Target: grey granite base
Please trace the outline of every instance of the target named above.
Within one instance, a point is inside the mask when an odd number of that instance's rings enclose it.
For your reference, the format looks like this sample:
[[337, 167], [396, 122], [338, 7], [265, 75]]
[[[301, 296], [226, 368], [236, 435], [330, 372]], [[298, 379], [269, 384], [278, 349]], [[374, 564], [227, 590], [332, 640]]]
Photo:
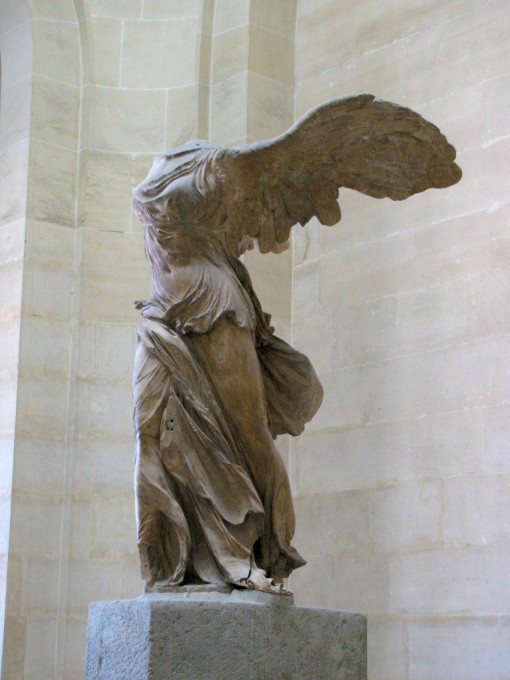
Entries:
[[87, 634], [86, 680], [313, 680], [366, 680], [366, 620], [363, 615], [294, 606], [292, 597], [273, 595], [244, 590], [232, 590], [227, 587], [188, 587], [163, 594], [148, 594], [134, 600], [96, 602], [90, 606]]

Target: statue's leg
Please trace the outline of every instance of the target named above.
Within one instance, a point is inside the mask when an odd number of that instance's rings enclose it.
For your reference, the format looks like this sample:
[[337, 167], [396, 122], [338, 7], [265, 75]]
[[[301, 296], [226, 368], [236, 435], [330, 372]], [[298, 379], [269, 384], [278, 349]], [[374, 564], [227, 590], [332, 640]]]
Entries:
[[266, 523], [258, 564], [271, 576], [280, 576], [288, 574], [279, 572], [277, 566], [288, 559], [298, 567], [300, 558], [290, 544], [294, 532], [295, 520], [289, 482], [283, 462], [275, 446], [268, 427], [266, 398], [258, 358], [251, 332], [222, 319], [209, 333], [189, 337], [208, 374], [228, 418], [229, 423], [246, 453], [246, 466], [264, 506]]
[[[149, 584], [164, 578], [179, 582], [184, 576], [189, 549], [189, 533], [184, 516], [169, 487], [169, 482], [160, 458], [160, 434], [161, 422], [168, 398], [171, 381], [170, 371], [144, 346], [143, 342], [139, 342], [136, 350], [133, 388], [135, 405], [134, 412], [134, 422], [136, 443], [135, 488], [137, 526], [142, 575]], [[162, 534], [161, 513], [169, 520], [171, 529], [174, 533], [175, 555], [164, 554], [164, 546], [169, 545]]]

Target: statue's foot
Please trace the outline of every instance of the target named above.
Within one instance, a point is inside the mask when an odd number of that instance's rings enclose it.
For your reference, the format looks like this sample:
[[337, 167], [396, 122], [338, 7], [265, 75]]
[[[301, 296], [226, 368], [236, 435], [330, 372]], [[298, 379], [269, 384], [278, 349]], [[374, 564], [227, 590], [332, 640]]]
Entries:
[[248, 577], [242, 580], [241, 585], [247, 588], [257, 590], [257, 591], [280, 595], [287, 595], [291, 596], [293, 593], [284, 587], [282, 583], [277, 583], [272, 579], [267, 577], [264, 570], [257, 568], [252, 568]]

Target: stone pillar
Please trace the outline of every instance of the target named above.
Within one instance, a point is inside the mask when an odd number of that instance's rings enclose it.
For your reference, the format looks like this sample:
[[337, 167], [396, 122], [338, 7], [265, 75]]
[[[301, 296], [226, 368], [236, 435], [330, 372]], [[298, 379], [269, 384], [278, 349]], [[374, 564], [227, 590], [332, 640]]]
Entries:
[[226, 586], [187, 586], [170, 593], [145, 595], [133, 600], [95, 602], [90, 606], [87, 634], [86, 680], [199, 680], [251, 678], [261, 680], [272, 678], [338, 680], [366, 680], [366, 619], [362, 615], [337, 611], [294, 606], [293, 598], [251, 591], [233, 590]]

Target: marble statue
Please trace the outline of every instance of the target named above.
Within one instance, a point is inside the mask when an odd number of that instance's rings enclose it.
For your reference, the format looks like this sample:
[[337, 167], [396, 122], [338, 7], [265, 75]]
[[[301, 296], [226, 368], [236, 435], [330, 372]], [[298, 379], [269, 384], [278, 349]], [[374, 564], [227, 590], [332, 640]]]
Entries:
[[291, 544], [295, 522], [288, 476], [273, 441], [281, 433], [299, 434], [321, 405], [322, 387], [308, 359], [277, 337], [253, 290], [247, 270], [239, 258], [252, 238], [262, 253], [282, 250], [294, 224], [305, 225], [314, 214], [324, 226], [339, 222], [338, 188], [347, 187], [376, 198], [400, 200], [427, 189], [447, 187], [459, 181], [462, 172], [454, 162], [455, 151], [436, 127], [409, 109], [364, 94], [330, 101], [310, 111], [286, 133], [272, 140], [227, 149], [202, 141], [193, 141], [157, 156], [146, 179], [134, 190], [134, 209], [144, 228], [146, 253], [153, 277], [151, 299], [137, 303], [143, 314], [135, 360], [134, 385], [134, 420], [137, 446], [135, 479], [138, 544], [146, 590], [164, 590], [185, 583], [223, 583], [285, 595], [282, 579], [306, 562]]

